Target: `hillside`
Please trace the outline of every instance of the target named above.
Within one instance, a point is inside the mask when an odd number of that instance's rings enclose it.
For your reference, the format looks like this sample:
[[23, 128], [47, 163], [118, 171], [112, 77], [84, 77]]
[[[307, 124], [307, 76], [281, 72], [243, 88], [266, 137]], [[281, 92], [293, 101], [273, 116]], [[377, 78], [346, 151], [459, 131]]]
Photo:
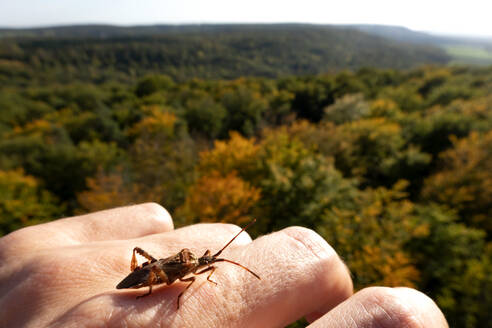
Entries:
[[443, 50], [427, 45], [404, 44], [350, 28], [314, 25], [279, 24], [275, 25], [210, 25], [121, 27], [100, 25], [88, 26], [74, 26], [18, 30], [0, 29], [0, 73], [5, 72], [19, 76], [34, 76], [42, 82], [47, 80], [68, 81], [76, 79], [104, 81], [109, 76], [125, 80], [152, 73], [164, 73], [178, 80], [186, 80], [194, 77], [231, 79], [243, 76], [277, 77], [288, 75], [307, 75], [372, 66], [370, 67], [403, 69], [425, 64], [446, 64], [450, 58]]
[[346, 25], [347, 28], [351, 28], [365, 32], [369, 34], [378, 36], [389, 39], [394, 41], [408, 43], [416, 44], [420, 44], [439, 45], [446, 42], [448, 38], [436, 36], [431, 34], [412, 30], [408, 28], [400, 26], [383, 25], [361, 24], [357, 24], [353, 25]]
[[441, 48], [451, 57], [450, 64], [471, 65], [481, 65], [483, 66], [492, 65], [492, 38], [480, 37], [447, 36], [430, 34], [411, 30], [407, 28], [398, 26], [370, 25], [347, 25], [346, 28], [351, 28], [376, 36], [382, 37], [390, 40], [417, 45], [432, 45]]

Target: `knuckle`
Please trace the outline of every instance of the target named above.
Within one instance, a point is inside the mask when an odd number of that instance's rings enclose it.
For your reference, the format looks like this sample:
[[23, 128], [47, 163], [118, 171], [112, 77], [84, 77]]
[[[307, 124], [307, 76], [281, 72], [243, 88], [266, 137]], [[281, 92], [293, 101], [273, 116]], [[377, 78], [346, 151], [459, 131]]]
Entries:
[[[224, 233], [227, 237], [228, 238], [237, 234], [243, 229], [239, 226], [235, 224], [229, 223], [219, 223], [220, 227], [224, 229]], [[234, 245], [242, 245], [250, 243], [252, 240], [248, 232], [247, 231], [243, 231], [234, 241]]]
[[349, 297], [353, 294], [353, 285], [350, 273], [347, 267], [332, 247], [318, 234], [314, 231], [307, 228], [294, 226], [287, 228], [282, 231], [290, 241], [293, 247], [297, 248], [300, 253], [295, 256], [314, 265], [311, 271], [311, 277], [317, 281], [318, 289], [323, 292], [331, 295], [329, 304], [327, 304], [330, 309]]
[[[428, 309], [421, 309], [413, 302], [409, 301], [409, 295], [400, 292], [396, 289], [387, 287], [370, 287], [360, 291], [354, 296], [367, 314], [370, 315], [370, 319], [375, 326], [384, 327], [397, 327], [422, 328], [427, 325], [421, 320], [420, 316], [421, 310], [428, 311]], [[422, 293], [414, 290], [411, 297], [424, 298], [429, 298]]]
[[135, 205], [137, 206], [139, 211], [143, 212], [146, 216], [156, 221], [170, 223], [172, 226], [172, 220], [170, 215], [168, 211], [163, 207], [159, 204], [154, 202], [150, 202], [148, 203], [144, 203], [139, 205]]
[[243, 229], [238, 225], [231, 223], [217, 223], [217, 225], [219, 225], [226, 231], [224, 232], [231, 233], [237, 233]]
[[332, 258], [339, 259], [334, 249], [318, 234], [314, 231], [310, 229], [302, 227], [295, 226], [293, 227], [289, 227], [281, 231], [285, 235], [299, 248], [301, 252], [305, 253], [307, 252], [316, 257], [320, 259], [334, 259]]

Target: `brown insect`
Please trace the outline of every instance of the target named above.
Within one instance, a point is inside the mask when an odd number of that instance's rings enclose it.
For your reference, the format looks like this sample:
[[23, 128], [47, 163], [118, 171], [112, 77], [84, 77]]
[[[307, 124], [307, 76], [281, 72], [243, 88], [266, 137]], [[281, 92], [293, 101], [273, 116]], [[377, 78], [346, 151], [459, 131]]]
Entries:
[[[236, 265], [246, 270], [259, 279], [261, 279], [257, 274], [240, 264], [230, 260], [218, 257], [226, 247], [228, 247], [236, 238], [240, 234], [253, 224], [257, 220], [253, 220], [237, 234], [220, 250], [215, 255], [210, 255], [210, 250], [206, 251], [203, 256], [199, 258], [188, 249], [183, 249], [175, 255], [162, 259], [157, 260], [139, 247], [134, 247], [131, 262], [131, 273], [116, 286], [117, 289], [126, 289], [131, 288], [135, 289], [148, 286], [149, 290], [148, 293], [137, 296], [137, 299], [151, 294], [153, 285], [166, 283], [168, 286], [178, 279], [184, 282], [190, 282], [182, 292], [177, 296], [177, 309], [179, 309], [179, 305], [180, 298], [183, 294], [195, 281], [196, 277], [183, 278], [189, 274], [199, 275], [210, 271], [207, 280], [216, 285], [218, 284], [210, 279], [216, 268], [212, 264], [216, 262], [228, 262]], [[138, 267], [137, 262], [135, 252], [149, 260]]]

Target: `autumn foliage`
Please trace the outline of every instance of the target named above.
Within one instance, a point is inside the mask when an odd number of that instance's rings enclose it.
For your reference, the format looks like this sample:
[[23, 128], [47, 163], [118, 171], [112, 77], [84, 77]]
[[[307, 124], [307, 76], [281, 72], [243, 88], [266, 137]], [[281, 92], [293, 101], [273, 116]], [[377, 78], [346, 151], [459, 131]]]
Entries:
[[461, 139], [452, 136], [451, 140], [453, 144], [452, 148], [440, 154], [442, 169], [429, 177], [425, 182], [425, 187], [422, 192], [422, 196], [443, 204], [455, 209], [461, 214], [463, 221], [472, 226], [483, 228], [488, 234], [492, 234], [492, 130], [481, 136], [478, 132], [472, 132], [468, 137]]
[[308, 77], [262, 78], [243, 78], [235, 80], [197, 80], [175, 81], [166, 76], [150, 75], [131, 82], [105, 81], [72, 83], [64, 85], [20, 82], [0, 87], [0, 221], [0, 234], [6, 234], [21, 227], [65, 216], [146, 201], [157, 201], [171, 211], [177, 226], [200, 222], [228, 222], [242, 225], [255, 217], [258, 222], [249, 231], [254, 237], [296, 224], [313, 229], [328, 241], [350, 268], [356, 289], [372, 285], [407, 286], [418, 288], [435, 299], [454, 327], [489, 327], [492, 289], [492, 97], [492, 69], [424, 67], [407, 71], [367, 69]]

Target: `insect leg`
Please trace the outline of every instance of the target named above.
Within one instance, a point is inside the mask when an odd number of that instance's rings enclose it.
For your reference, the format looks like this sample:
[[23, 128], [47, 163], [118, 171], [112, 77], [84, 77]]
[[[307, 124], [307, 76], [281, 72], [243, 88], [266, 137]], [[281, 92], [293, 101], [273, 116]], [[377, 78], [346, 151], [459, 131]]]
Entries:
[[213, 274], [216, 269], [216, 267], [215, 266], [212, 266], [208, 267], [203, 270], [193, 274], [197, 275], [202, 274], [206, 272], [211, 271], [209, 275], [207, 276], [207, 280], [212, 283], [216, 285], [217, 285], [217, 282], [211, 280], [210, 278], [212, 274]]
[[155, 262], [156, 260], [156, 259], [152, 257], [152, 256], [142, 249], [138, 247], [135, 247], [133, 250], [132, 258], [131, 263], [131, 271], [134, 271], [137, 266], [137, 262], [136, 258], [135, 253], [137, 253], [144, 257], [150, 262]]
[[150, 295], [152, 291], [152, 284], [155, 282], [156, 278], [154, 271], [150, 271], [149, 276], [147, 283], [149, 287], [149, 289], [148, 293], [141, 295], [137, 296], [136, 299], [137, 299]]
[[177, 300], [177, 309], [179, 309], [179, 302], [181, 297], [186, 290], [194, 283], [195, 279], [195, 277], [191, 277], [189, 278], [184, 278], [186, 279], [180, 278], [179, 279], [179, 280], [184, 282], [191, 281], [182, 292], [178, 295]]
[[161, 269], [157, 267], [153, 267], [152, 270], [156, 276], [160, 278], [162, 284], [163, 283], [168, 283], [168, 277], [165, 272]]

